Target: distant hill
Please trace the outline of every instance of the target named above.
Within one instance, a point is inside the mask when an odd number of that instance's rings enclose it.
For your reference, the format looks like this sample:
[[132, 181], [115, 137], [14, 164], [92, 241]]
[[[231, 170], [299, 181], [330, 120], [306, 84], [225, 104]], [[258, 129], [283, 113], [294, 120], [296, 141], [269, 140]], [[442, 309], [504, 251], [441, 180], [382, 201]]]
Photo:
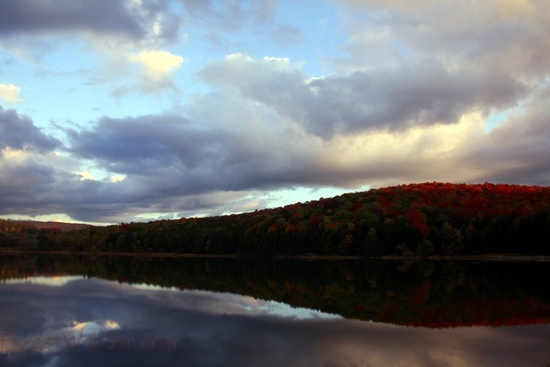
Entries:
[[57, 233], [66, 233], [72, 231], [81, 230], [92, 227], [90, 225], [82, 224], [54, 222], [47, 222], [23, 220], [12, 220], [0, 219], [0, 248], [34, 249], [38, 249], [39, 240], [47, 235], [51, 236]]
[[65, 233], [42, 233], [35, 247], [44, 250], [86, 250], [106, 252], [142, 252], [256, 255], [301, 255], [305, 254], [349, 256], [472, 255], [495, 253], [508, 253], [550, 255], [550, 187], [497, 184], [456, 184], [432, 182], [428, 183], [403, 185], [341, 195], [335, 197], [247, 213], [213, 217], [155, 221], [147, 223], [125, 223], [115, 226], [91, 227]]
[[65, 232], [87, 228], [91, 227], [91, 225], [85, 224], [73, 223], [57, 222], [47, 221], [49, 222], [37, 221], [16, 221], [22, 224], [27, 225], [34, 227], [38, 229], [57, 229]]

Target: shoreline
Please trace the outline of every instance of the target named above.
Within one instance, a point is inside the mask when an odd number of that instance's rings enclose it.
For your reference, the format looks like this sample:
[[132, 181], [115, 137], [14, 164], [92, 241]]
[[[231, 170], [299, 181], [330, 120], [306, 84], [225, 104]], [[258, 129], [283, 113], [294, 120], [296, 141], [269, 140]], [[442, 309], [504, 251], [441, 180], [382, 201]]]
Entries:
[[428, 257], [391, 255], [385, 256], [337, 255], [320, 255], [314, 254], [292, 255], [273, 255], [235, 254], [204, 254], [182, 253], [140, 252], [107, 252], [85, 251], [42, 251], [18, 249], [12, 249], [0, 248], [0, 256], [7, 255], [21, 255], [26, 254], [49, 255], [72, 256], [91, 256], [134, 257], [180, 258], [216, 258], [239, 259], [253, 259], [296, 260], [319, 261], [330, 260], [334, 261], [343, 260], [379, 260], [400, 261], [407, 260], [418, 261], [422, 260], [443, 261], [475, 261], [530, 262], [550, 262], [550, 256], [544, 255], [500, 254], [466, 255], [447, 256], [441, 255], [433, 255]]

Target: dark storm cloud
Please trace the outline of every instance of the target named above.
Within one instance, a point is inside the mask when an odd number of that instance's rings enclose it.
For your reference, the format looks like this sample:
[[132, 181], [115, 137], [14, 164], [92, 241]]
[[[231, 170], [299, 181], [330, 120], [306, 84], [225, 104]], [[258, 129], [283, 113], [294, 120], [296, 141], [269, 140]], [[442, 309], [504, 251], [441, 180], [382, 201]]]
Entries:
[[99, 160], [107, 164], [115, 171], [122, 173], [128, 173], [148, 175], [163, 167], [179, 163], [191, 169], [199, 166], [208, 150], [213, 150], [223, 137], [213, 135], [211, 131], [205, 131], [191, 124], [187, 119], [174, 115], [159, 115], [125, 119], [102, 118], [93, 129], [80, 132], [69, 132], [73, 143], [69, 150], [82, 157]]
[[[164, 1], [159, 2], [147, 0], [142, 2], [140, 6], [127, 1], [95, 0], [82, 0], [69, 2], [61, 0], [20, 0], [16, 1], [0, 1], [0, 33], [6, 37], [14, 35], [41, 35], [53, 32], [77, 32], [81, 31], [92, 32], [96, 34], [119, 34], [132, 39], [143, 39], [151, 32], [154, 23], [159, 15], [166, 10], [164, 6]], [[173, 39], [177, 33], [177, 18], [168, 12], [163, 20], [162, 37]]]
[[125, 208], [120, 208], [120, 203], [129, 201], [129, 193], [118, 186], [107, 182], [85, 180], [81, 180], [79, 175], [67, 172], [42, 161], [39, 157], [29, 156], [22, 159], [16, 159], [4, 158], [0, 160], [0, 214], [4, 215], [15, 214], [33, 216], [60, 213], [66, 213], [74, 218], [84, 221], [98, 221], [114, 212], [124, 212]]
[[[113, 223], [136, 220], [137, 215], [151, 213], [181, 213], [186, 216], [206, 211], [212, 213], [221, 214], [223, 206], [241, 196], [213, 192], [224, 188], [250, 184], [250, 174], [246, 177], [237, 177], [241, 172], [237, 171], [230, 174], [207, 167], [186, 171], [184, 167], [173, 166], [163, 166], [163, 162], [156, 161], [160, 168], [146, 176], [136, 174], [130, 175], [120, 182], [113, 182], [108, 179], [89, 180], [76, 173], [69, 172], [70, 168], [54, 166], [43, 157], [31, 155], [23, 158], [4, 157], [0, 159], [0, 215], [8, 215], [12, 214], [33, 216], [64, 213], [76, 220], [86, 222], [100, 222]], [[132, 160], [137, 168], [141, 162]], [[153, 214], [147, 218], [155, 218]]]
[[300, 70], [289, 66], [281, 67], [280, 63], [272, 60], [255, 61], [243, 54], [233, 55], [218, 63], [211, 64], [198, 73], [198, 77], [209, 84], [230, 90], [236, 89], [246, 98], [260, 102], [275, 109], [281, 115], [291, 118], [311, 133], [328, 139], [339, 133], [353, 133], [371, 130], [403, 130], [409, 127], [447, 123], [456, 123], [463, 114], [475, 111], [487, 112], [494, 108], [511, 105], [526, 92], [526, 86], [504, 74], [478, 74], [464, 71], [451, 72], [435, 61], [428, 61], [412, 67], [404, 67], [391, 71], [383, 71], [370, 73], [359, 71], [346, 75], [337, 75], [309, 80]]
[[[63, 167], [52, 165], [52, 151], [57, 148], [61, 148], [61, 143], [57, 140], [44, 134], [34, 124], [32, 120], [27, 117], [18, 115], [14, 110], [3, 110], [0, 106], [0, 149], [7, 149], [0, 156], [0, 215], [18, 214], [31, 216], [57, 213], [66, 213], [82, 220], [94, 221], [98, 218], [107, 217], [113, 212], [124, 212], [125, 208], [113, 203], [130, 202], [135, 199], [135, 194], [111, 182], [82, 180], [80, 174], [70, 173], [71, 167]], [[79, 167], [73, 163], [73, 168]], [[70, 158], [65, 162], [72, 162]]]
[[[219, 118], [225, 121], [226, 128], [198, 124], [178, 115], [155, 115], [121, 119], [102, 118], [92, 129], [79, 132], [73, 131], [69, 133], [71, 141], [69, 151], [81, 158], [96, 160], [98, 164], [112, 172], [129, 175], [140, 180], [139, 186], [149, 186], [156, 187], [156, 191], [168, 195], [186, 195], [204, 193], [213, 190], [240, 190], [275, 185], [286, 182], [293, 183], [298, 177], [305, 177], [308, 172], [300, 172], [306, 167], [308, 162], [298, 156], [289, 156], [281, 154], [280, 141], [276, 140], [267, 146], [258, 145], [254, 140], [262, 139], [262, 136], [247, 135], [240, 131], [238, 124], [250, 116], [243, 115], [232, 118], [231, 111], [219, 111]], [[215, 105], [214, 97], [204, 97]], [[292, 147], [288, 154], [297, 148]], [[236, 110], [240, 106], [233, 106]]]
[[[154, 212], [166, 213], [207, 212], [220, 214], [228, 201], [241, 198], [223, 192], [262, 188], [276, 188], [300, 182], [313, 182], [319, 178], [310, 156], [301, 154], [298, 146], [281, 146], [282, 142], [267, 135], [263, 137], [234, 130], [237, 126], [228, 122], [228, 129], [203, 126], [177, 115], [153, 115], [122, 119], [103, 118], [87, 131], [68, 131], [70, 145], [66, 150], [72, 156], [53, 158], [37, 154], [25, 154], [16, 159], [5, 157], [0, 160], [0, 214], [39, 215], [65, 213], [77, 220], [88, 222], [120, 222], [122, 218], [132, 218], [136, 215]], [[92, 162], [94, 167], [104, 169], [110, 174], [125, 175], [124, 181], [116, 182], [105, 179], [89, 180], [77, 173], [84, 162]], [[231, 111], [221, 114], [231, 121], [243, 123], [247, 115], [231, 116]], [[14, 135], [10, 129], [3, 136]], [[211, 104], [216, 99], [205, 97]], [[23, 120], [33, 126], [29, 119]]]
[[0, 105], [0, 149], [7, 148], [21, 150], [27, 150], [43, 152], [51, 151], [60, 145], [60, 142], [54, 138], [47, 136], [34, 125], [33, 121], [26, 117], [18, 115], [15, 110], [4, 110]]
[[[27, 153], [15, 152], [0, 159], [0, 214], [41, 215], [59, 213], [66, 213], [76, 220], [91, 222], [120, 222], [122, 217], [131, 218], [139, 213], [162, 212], [183, 212], [196, 209], [219, 213], [219, 208], [228, 203], [220, 192], [258, 188], [269, 188], [291, 185], [295, 182], [316, 180], [308, 168], [312, 158], [300, 156], [298, 146], [282, 147], [280, 141], [265, 133], [263, 137], [255, 135], [249, 127], [242, 125], [240, 131], [234, 123], [245, 123], [253, 116], [230, 110], [222, 111], [212, 110], [215, 118], [226, 118], [226, 129], [195, 123], [178, 115], [154, 115], [123, 119], [104, 118], [85, 131], [67, 131], [69, 138], [68, 156], [55, 158], [47, 153], [56, 146], [57, 141], [42, 134], [27, 117], [21, 117], [14, 111], [2, 112], [2, 146], [14, 149], [25, 149]], [[104, 169], [110, 174], [121, 174], [127, 176], [120, 183], [106, 179], [89, 180], [77, 173], [84, 162], [93, 162], [94, 166]], [[236, 107], [231, 101], [217, 100], [214, 96], [204, 96], [211, 110], [213, 104]]]
[[43, 191], [47, 191], [49, 186], [53, 184], [55, 180], [55, 173], [53, 169], [46, 165], [42, 164], [32, 157], [26, 157], [23, 161], [13, 162], [13, 159], [7, 158], [0, 159], [0, 169], [1, 173], [0, 182], [0, 189], [1, 195], [0, 204], [2, 208], [0, 211], [6, 214], [10, 214], [9, 210], [16, 212], [20, 209], [17, 207], [32, 197], [35, 197]]

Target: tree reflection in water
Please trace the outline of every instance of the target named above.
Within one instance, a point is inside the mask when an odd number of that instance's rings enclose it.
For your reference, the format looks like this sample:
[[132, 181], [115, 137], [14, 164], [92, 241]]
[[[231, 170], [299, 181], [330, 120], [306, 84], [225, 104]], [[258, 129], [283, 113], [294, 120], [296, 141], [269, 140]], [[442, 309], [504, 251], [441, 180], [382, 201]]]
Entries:
[[0, 365], [13, 366], [159, 365], [216, 366], [385, 366], [389, 365], [502, 366], [543, 365], [548, 361], [547, 342], [550, 338], [548, 289], [543, 284], [549, 272], [545, 264], [467, 263], [328, 262], [317, 262], [160, 258], [76, 258], [27, 256], [23, 257], [1, 257], [1, 273], [5, 283], [0, 284]]

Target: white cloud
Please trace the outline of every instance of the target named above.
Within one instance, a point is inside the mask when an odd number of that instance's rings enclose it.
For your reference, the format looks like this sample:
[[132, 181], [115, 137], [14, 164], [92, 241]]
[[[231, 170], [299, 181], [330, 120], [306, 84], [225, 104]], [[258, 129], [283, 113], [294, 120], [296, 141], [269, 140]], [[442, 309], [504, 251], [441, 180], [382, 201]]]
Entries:
[[109, 180], [114, 183], [115, 183], [123, 181], [127, 177], [124, 175], [114, 175], [109, 178]]
[[130, 61], [141, 66], [143, 75], [150, 80], [157, 82], [162, 82], [167, 80], [175, 70], [177, 70], [183, 63], [185, 59], [179, 55], [175, 55], [167, 51], [155, 50], [146, 50], [136, 54], [132, 54], [128, 57]]
[[20, 95], [20, 87], [18, 87], [12, 84], [0, 84], [0, 98], [5, 100], [8, 102], [13, 103], [17, 103], [22, 101], [22, 99]]
[[74, 321], [73, 320], [72, 327], [66, 328], [66, 331], [80, 335], [96, 335], [108, 330], [120, 329], [120, 326], [117, 321], [107, 320], [102, 323], [95, 321], [86, 321], [82, 322]]

